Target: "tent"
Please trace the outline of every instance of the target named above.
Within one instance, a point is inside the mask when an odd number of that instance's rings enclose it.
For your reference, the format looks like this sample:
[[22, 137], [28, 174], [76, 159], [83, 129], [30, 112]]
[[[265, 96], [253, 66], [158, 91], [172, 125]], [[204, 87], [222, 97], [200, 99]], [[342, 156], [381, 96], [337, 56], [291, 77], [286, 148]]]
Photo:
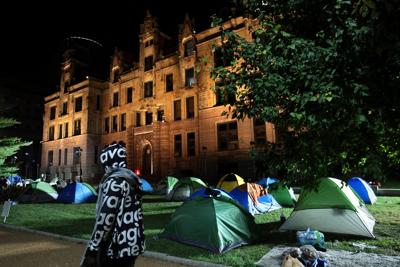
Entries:
[[259, 190], [263, 191], [263, 187], [257, 184], [246, 183], [237, 187], [230, 192], [231, 197], [240, 203], [247, 211], [253, 215], [263, 213], [270, 212], [281, 208], [281, 207], [274, 198], [271, 194], [262, 194]]
[[17, 201], [21, 203], [39, 203], [52, 202], [56, 200], [58, 196], [58, 194], [56, 190], [48, 183], [39, 181], [36, 181], [29, 184], [28, 183], [27, 189], [25, 192], [18, 197]]
[[92, 202], [96, 201], [97, 198], [97, 194], [94, 188], [90, 185], [86, 183], [74, 182], [69, 184], [64, 188], [63, 188], [59, 195], [57, 199], [58, 202], [69, 203], [79, 204], [81, 203]]
[[251, 243], [256, 236], [256, 225], [254, 221], [254, 217], [249, 213], [235, 201], [228, 197], [220, 195], [218, 196], [198, 196], [185, 202], [175, 211], [161, 236], [170, 239], [183, 243], [207, 249], [216, 253], [222, 253], [243, 245]]
[[353, 192], [351, 188], [342, 181], [334, 178], [323, 178], [320, 182], [316, 189], [318, 191], [312, 190], [303, 190], [295, 208], [289, 217], [280, 228], [282, 230], [305, 230], [309, 227], [324, 232], [370, 237], [374, 238], [373, 229], [375, 222], [373, 216], [369, 213], [361, 199]]
[[180, 180], [178, 180], [178, 182], [174, 184], [172, 190], [169, 191], [166, 195], [166, 199], [168, 200], [172, 200], [179, 201], [188, 199], [192, 193], [193, 193], [199, 189], [208, 187], [207, 186], [207, 184], [203, 182], [200, 178], [192, 177], [187, 177]]
[[268, 178], [264, 178], [256, 183], [267, 187], [269, 192], [281, 206], [290, 207], [294, 207], [296, 202], [296, 198], [294, 194], [294, 192], [292, 188], [279, 181], [278, 179], [274, 178], [266, 177]]
[[172, 176], [167, 176], [166, 179], [163, 180], [158, 183], [157, 188], [157, 193], [161, 194], [162, 195], [168, 195], [173, 188], [175, 184], [179, 182], [180, 181], [176, 178]]
[[277, 182], [277, 183], [270, 184], [269, 188], [269, 192], [276, 200], [281, 206], [290, 207], [294, 207], [296, 203], [296, 198], [293, 189], [290, 187], [281, 182]]
[[189, 199], [192, 199], [198, 196], [207, 197], [209, 197], [213, 195], [222, 195], [229, 198], [232, 198], [230, 194], [221, 189], [212, 188], [206, 187], [208, 188], [202, 188], [190, 195]]
[[226, 192], [230, 192], [231, 191], [238, 186], [244, 184], [245, 182], [243, 178], [236, 174], [230, 173], [225, 175], [219, 180], [219, 181], [216, 187], [225, 190]]
[[140, 184], [141, 182], [140, 189], [144, 192], [145, 192], [149, 193], [154, 191], [152, 187], [148, 181], [143, 178], [139, 178]]
[[279, 180], [275, 178], [267, 177], [268, 178], [263, 178], [257, 182], [257, 184], [262, 185], [268, 188], [271, 184], [279, 182]]
[[354, 177], [348, 181], [349, 186], [353, 189], [366, 204], [373, 204], [376, 202], [377, 198], [371, 187], [370, 187], [368, 183], [361, 178], [358, 177]]
[[8, 184], [12, 185], [16, 185], [18, 184], [22, 185], [24, 181], [24, 179], [18, 175], [12, 175], [7, 177], [8, 183]]

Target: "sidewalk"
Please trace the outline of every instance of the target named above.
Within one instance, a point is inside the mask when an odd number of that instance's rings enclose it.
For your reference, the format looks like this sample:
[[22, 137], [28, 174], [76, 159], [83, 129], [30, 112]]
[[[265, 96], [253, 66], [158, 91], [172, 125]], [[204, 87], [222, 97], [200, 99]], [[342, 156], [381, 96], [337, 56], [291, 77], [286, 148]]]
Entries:
[[[81, 256], [85, 248], [85, 240], [60, 236], [58, 235], [41, 232], [9, 225], [0, 224], [0, 266], [21, 267], [78, 267], [80, 262]], [[137, 259], [135, 267], [151, 267], [155, 266], [176, 267], [194, 266], [203, 267], [207, 266], [220, 267], [224, 266], [210, 263], [190, 260], [171, 256], [161, 253], [147, 251]]]

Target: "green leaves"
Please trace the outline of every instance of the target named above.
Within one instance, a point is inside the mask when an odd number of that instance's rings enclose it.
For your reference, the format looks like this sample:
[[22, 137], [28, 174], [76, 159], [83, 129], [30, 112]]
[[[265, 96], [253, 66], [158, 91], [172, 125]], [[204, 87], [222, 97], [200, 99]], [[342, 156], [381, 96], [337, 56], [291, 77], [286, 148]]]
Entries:
[[[383, 178], [388, 174], [387, 170], [400, 161], [400, 143], [393, 140], [400, 140], [400, 116], [398, 111], [400, 80], [400, 50], [398, 46], [400, 38], [400, 19], [400, 9], [398, 5], [389, 4], [385, 1], [361, 0], [353, 5], [351, 1], [336, 0], [320, 1], [287, 1], [271, 0], [264, 6], [257, 0], [247, 0], [248, 12], [258, 17], [259, 25], [255, 30], [253, 42], [249, 42], [229, 31], [224, 31], [223, 36], [228, 41], [223, 44], [225, 51], [233, 51], [234, 59], [229, 61], [233, 66], [237, 61], [242, 63], [229, 69], [216, 67], [212, 71], [211, 76], [225, 81], [225, 86], [237, 92], [236, 88], [246, 88], [238, 96], [231, 113], [240, 118], [255, 117], [275, 123], [277, 142], [268, 146], [261, 157], [265, 168], [276, 167], [273, 171], [282, 170], [286, 179], [309, 181], [325, 176], [337, 176], [345, 178], [352, 173], [376, 179]], [[277, 144], [282, 141], [285, 151]]]

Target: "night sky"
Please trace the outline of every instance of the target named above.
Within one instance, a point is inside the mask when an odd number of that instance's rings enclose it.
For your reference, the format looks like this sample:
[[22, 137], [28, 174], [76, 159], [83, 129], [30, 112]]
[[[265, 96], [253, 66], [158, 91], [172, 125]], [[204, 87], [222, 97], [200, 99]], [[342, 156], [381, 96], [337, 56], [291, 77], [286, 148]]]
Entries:
[[126, 51], [137, 54], [139, 26], [143, 21], [145, 11], [149, 9], [151, 13], [159, 18], [159, 25], [162, 31], [172, 36], [176, 36], [178, 29], [178, 25], [183, 23], [185, 11], [195, 20], [196, 29], [197, 33], [209, 27], [211, 22], [210, 16], [216, 13], [221, 16], [225, 16], [228, 12], [228, 7], [229, 0], [175, 1], [159, 0], [135, 1], [83, 1], [70, 0], [72, 1], [53, 1], [46, 3], [35, 1], [24, 2], [16, 1], [8, 3], [7, 7], [3, 7], [0, 19], [0, 85], [43, 95], [47, 95], [56, 91], [56, 86], [59, 82], [59, 72], [63, 45], [66, 37], [73, 36], [80, 36], [93, 39], [103, 44], [111, 55], [116, 46]]

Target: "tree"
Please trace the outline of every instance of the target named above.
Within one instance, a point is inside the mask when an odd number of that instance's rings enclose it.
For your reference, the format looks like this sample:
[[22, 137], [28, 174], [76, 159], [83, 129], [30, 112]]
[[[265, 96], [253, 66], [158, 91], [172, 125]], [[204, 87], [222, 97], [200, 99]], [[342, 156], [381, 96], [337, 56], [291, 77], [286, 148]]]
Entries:
[[[0, 140], [0, 177], [4, 176], [8, 176], [16, 173], [19, 169], [15, 166], [11, 166], [8, 164], [6, 164], [6, 160], [10, 157], [17, 153], [18, 150], [23, 146], [29, 146], [32, 142], [21, 141], [21, 139], [16, 137], [1, 137]], [[13, 126], [20, 123], [15, 120], [10, 118], [0, 117], [0, 129]]]
[[[254, 29], [252, 42], [248, 42], [231, 31], [221, 28], [222, 50], [225, 58], [235, 57], [230, 61], [231, 68], [214, 67], [211, 73], [213, 78], [224, 81], [224, 92], [237, 95], [235, 105], [227, 115], [240, 119], [247, 117], [271, 122], [284, 131], [280, 135], [285, 145], [283, 152], [273, 143], [258, 155], [263, 158], [264, 168], [272, 166], [284, 172], [287, 179], [301, 181], [305, 186], [313, 185], [320, 177], [335, 176], [346, 178], [354, 174], [373, 179], [383, 179], [392, 173], [388, 172], [400, 163], [400, 118], [399, 114], [400, 62], [400, 12], [398, 1], [362, 0], [353, 2], [344, 0], [310, 1], [305, 0], [283, 1], [238, 0], [233, 2], [242, 7], [247, 15], [258, 19], [259, 25]], [[216, 18], [216, 25], [221, 22]]]

